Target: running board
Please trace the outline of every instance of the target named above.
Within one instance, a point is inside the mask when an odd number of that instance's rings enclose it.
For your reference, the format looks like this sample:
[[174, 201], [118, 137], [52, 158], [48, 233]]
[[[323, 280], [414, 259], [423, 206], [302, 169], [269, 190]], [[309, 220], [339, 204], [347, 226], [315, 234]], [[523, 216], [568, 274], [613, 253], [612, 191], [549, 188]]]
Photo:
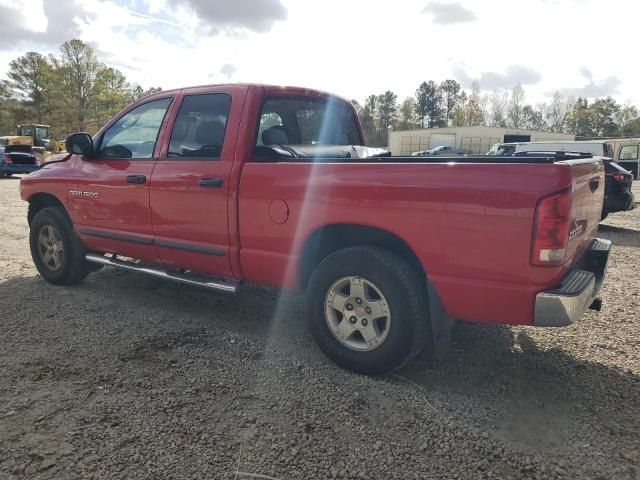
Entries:
[[205, 277], [195, 276], [190, 279], [188, 274], [178, 274], [169, 272], [131, 261], [118, 260], [115, 256], [109, 257], [99, 254], [89, 253], [84, 256], [87, 261], [98, 264], [137, 272], [185, 284], [204, 287], [209, 289], [231, 293], [236, 293], [239, 282], [224, 280], [210, 280]]

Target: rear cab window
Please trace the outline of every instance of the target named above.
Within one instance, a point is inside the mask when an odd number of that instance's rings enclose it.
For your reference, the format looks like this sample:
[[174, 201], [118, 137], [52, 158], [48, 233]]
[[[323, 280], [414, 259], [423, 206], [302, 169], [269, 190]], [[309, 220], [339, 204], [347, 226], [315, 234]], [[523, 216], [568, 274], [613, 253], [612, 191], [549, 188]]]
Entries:
[[344, 102], [334, 98], [321, 99], [298, 97], [273, 97], [267, 99], [263, 104], [260, 116], [255, 147], [276, 145], [325, 146], [362, 145], [362, 141], [353, 110]]

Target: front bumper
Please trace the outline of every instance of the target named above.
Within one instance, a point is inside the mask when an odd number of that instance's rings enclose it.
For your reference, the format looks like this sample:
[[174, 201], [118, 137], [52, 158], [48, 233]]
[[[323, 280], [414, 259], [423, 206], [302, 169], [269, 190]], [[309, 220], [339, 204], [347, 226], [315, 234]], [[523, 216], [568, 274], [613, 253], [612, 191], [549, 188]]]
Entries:
[[557, 327], [570, 325], [578, 319], [590, 306], [595, 300], [604, 280], [608, 263], [611, 246], [611, 241], [603, 239], [595, 239], [587, 252], [576, 267], [569, 271], [563, 278], [557, 288], [540, 293], [536, 296], [534, 322], [534, 326]]

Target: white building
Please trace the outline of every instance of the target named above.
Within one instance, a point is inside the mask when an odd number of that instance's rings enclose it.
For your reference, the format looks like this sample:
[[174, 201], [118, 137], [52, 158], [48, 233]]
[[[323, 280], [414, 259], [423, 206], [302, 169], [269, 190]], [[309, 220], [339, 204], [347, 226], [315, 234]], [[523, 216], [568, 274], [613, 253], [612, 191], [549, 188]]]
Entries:
[[490, 150], [491, 146], [497, 143], [562, 140], [563, 141], [572, 141], [576, 139], [573, 135], [522, 129], [516, 129], [497, 127], [472, 126], [468, 127], [448, 127], [390, 132], [388, 146], [394, 156], [409, 155], [414, 152], [427, 150], [440, 146], [450, 146], [464, 149], [474, 154], [485, 154]]

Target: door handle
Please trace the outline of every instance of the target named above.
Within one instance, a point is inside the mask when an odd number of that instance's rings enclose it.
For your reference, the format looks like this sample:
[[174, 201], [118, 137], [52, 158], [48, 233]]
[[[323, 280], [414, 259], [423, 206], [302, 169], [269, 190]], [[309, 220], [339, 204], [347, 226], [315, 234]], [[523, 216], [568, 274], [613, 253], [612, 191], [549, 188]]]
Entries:
[[146, 176], [142, 175], [128, 175], [126, 178], [127, 183], [134, 184], [145, 184], [146, 182]]
[[204, 188], [219, 188], [223, 186], [223, 179], [221, 178], [203, 178], [199, 180], [199, 185]]
[[590, 179], [589, 185], [591, 192], [595, 192], [598, 188], [600, 183], [600, 179], [597, 177]]

